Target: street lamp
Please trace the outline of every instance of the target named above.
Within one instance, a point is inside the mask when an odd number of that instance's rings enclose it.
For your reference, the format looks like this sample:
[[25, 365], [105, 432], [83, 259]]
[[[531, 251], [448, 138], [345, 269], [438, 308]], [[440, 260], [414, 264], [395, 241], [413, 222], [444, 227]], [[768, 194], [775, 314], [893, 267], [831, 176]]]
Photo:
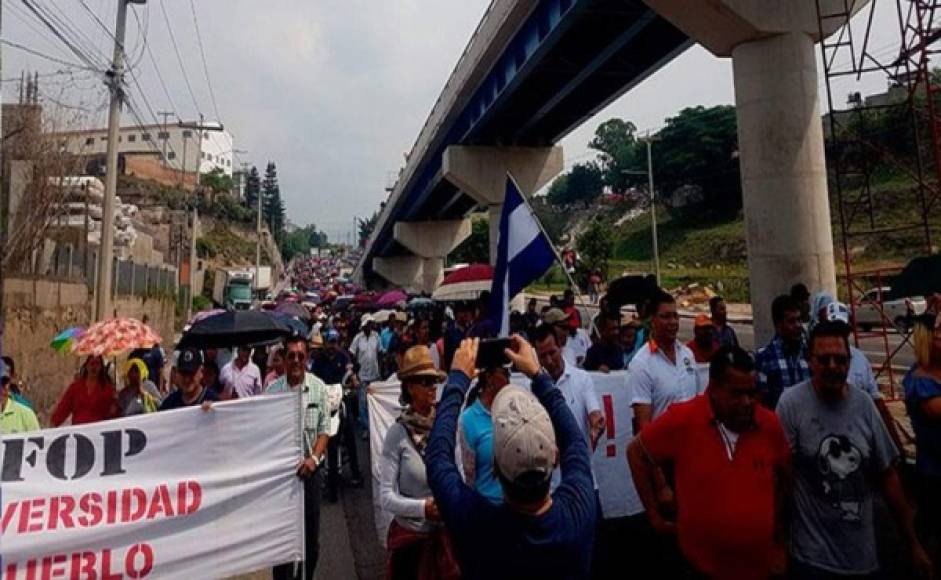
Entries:
[[642, 140], [646, 143], [647, 159], [647, 171], [638, 171], [622, 170], [621, 173], [625, 175], [647, 175], [650, 200], [652, 247], [656, 280], [659, 287], [661, 279], [656, 216], [655, 205], [655, 195], [654, 180], [652, 160], [652, 139], [648, 133], [647, 137]]

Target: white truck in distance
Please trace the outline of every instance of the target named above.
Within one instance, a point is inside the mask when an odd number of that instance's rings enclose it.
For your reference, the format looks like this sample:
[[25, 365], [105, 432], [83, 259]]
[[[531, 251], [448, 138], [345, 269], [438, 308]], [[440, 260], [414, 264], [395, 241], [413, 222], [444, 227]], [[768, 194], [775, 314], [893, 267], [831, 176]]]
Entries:
[[[858, 299], [855, 310], [855, 322], [858, 327], [867, 332], [880, 327], [885, 323], [890, 327], [894, 325], [895, 329], [904, 333], [911, 329], [915, 316], [922, 314], [927, 310], [927, 303], [924, 297], [910, 297], [887, 300], [883, 298], [891, 293], [891, 287], [883, 287], [870, 289]], [[881, 300], [882, 304], [881, 312], [878, 306]]]
[[252, 290], [254, 275], [252, 269], [246, 268], [222, 269], [215, 271], [213, 290], [213, 300], [218, 306], [227, 310], [247, 310], [251, 308], [252, 302]]
[[253, 272], [257, 270], [257, 275], [254, 284], [255, 296], [263, 296], [272, 288], [272, 270], [271, 266], [260, 266], [258, 269], [252, 268]]

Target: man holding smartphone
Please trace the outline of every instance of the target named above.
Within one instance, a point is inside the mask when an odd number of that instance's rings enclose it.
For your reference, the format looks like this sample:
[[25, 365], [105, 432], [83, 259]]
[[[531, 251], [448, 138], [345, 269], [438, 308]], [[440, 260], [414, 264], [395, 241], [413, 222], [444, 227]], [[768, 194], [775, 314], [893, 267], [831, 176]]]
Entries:
[[[559, 390], [554, 387], [551, 377], [541, 369], [534, 348], [519, 336], [514, 336], [507, 354], [517, 370], [532, 379], [531, 392], [514, 385], [505, 386], [494, 399], [492, 407], [493, 425], [494, 469], [503, 491], [504, 503], [495, 505], [464, 482], [455, 462], [455, 438], [459, 413], [471, 381], [476, 375], [477, 338], [465, 340], [455, 354], [448, 381], [437, 407], [436, 418], [425, 453], [428, 482], [453, 542], [463, 578], [585, 578], [589, 574], [597, 514], [597, 502], [593, 492], [588, 447]], [[550, 494], [551, 472], [561, 461], [563, 476], [561, 485]]]

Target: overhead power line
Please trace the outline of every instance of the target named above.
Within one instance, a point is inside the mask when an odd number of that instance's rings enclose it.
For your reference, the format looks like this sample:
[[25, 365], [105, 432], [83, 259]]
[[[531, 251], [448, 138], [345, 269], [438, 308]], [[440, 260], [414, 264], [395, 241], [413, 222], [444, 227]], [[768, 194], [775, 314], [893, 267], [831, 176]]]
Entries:
[[89, 68], [101, 70], [104, 68], [101, 62], [97, 62], [77, 45], [78, 40], [67, 38], [67, 34], [75, 35], [74, 31], [59, 23], [52, 23], [55, 18], [44, 11], [44, 9], [36, 4], [31, 0], [22, 0], [23, 5], [28, 9], [82, 62]]
[[190, 0], [190, 3], [197, 40], [198, 46], [200, 51], [203, 68], [213, 108], [217, 121], [222, 121], [221, 116], [219, 112], [211, 81], [205, 53], [198, 22], [197, 14], [194, 0]]
[[18, 49], [33, 55], [56, 63], [74, 68], [85, 70], [92, 70], [98, 72], [103, 72], [101, 69], [84, 64], [79, 64], [61, 59], [41, 52], [13, 41], [5, 39], [0, 39], [0, 43], [1, 43], [12, 48]]
[[[149, 43], [145, 42], [144, 47], [156, 74], [158, 80], [172, 110], [176, 110], [177, 108], [158, 65]], [[140, 22], [135, 10], [131, 12], [137, 20], [140, 27]]]
[[161, 10], [163, 14], [171, 40], [185, 83], [197, 113], [202, 114], [194, 93], [185, 68], [184, 64], [173, 30], [172, 24], [171, 23], [163, 0], [159, 0]]

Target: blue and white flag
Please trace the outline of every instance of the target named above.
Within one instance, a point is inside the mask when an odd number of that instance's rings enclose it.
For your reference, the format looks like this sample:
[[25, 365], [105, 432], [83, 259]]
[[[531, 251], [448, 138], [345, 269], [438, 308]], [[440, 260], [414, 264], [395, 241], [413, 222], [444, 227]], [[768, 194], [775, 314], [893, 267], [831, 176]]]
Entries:
[[496, 328], [500, 328], [497, 336], [504, 337], [509, 335], [509, 327], [510, 301], [522, 290], [545, 274], [557, 258], [551, 244], [546, 237], [512, 177], [508, 175], [504, 202], [500, 221], [496, 263], [491, 291], [490, 314]]

